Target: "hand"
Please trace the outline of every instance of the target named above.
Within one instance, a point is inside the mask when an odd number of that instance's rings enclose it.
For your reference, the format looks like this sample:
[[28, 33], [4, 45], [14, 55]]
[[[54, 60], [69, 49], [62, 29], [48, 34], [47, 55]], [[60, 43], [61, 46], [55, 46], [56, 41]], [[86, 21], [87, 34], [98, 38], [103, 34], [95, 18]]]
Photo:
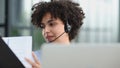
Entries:
[[35, 62], [34, 62], [31, 60], [27, 58], [25, 58], [28, 63], [32, 65], [32, 68], [41, 68], [40, 62], [39, 61], [33, 51], [32, 54], [32, 55]]

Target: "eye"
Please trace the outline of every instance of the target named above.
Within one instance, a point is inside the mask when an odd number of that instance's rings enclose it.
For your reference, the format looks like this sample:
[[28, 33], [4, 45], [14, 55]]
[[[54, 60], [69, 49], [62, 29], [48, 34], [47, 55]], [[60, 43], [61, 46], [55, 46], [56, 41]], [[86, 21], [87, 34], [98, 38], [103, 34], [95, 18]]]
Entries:
[[45, 25], [41, 24], [40, 27], [42, 29], [46, 28], [45, 27]]
[[55, 22], [51, 22], [50, 24], [49, 22], [49, 26], [51, 26], [51, 27], [55, 25]]
[[48, 25], [52, 26], [55, 24], [51, 23]]

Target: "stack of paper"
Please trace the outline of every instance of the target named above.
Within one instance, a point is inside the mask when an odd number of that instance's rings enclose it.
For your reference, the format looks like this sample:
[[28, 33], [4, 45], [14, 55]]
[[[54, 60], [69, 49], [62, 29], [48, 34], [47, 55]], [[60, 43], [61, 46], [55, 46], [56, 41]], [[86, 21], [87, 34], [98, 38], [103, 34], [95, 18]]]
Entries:
[[10, 48], [15, 54], [18, 58], [23, 64], [26, 68], [31, 68], [31, 66], [27, 61], [26, 63], [25, 57], [30, 59], [33, 60], [32, 55], [32, 37], [30, 36], [23, 36], [19, 37], [3, 37], [3, 39]]

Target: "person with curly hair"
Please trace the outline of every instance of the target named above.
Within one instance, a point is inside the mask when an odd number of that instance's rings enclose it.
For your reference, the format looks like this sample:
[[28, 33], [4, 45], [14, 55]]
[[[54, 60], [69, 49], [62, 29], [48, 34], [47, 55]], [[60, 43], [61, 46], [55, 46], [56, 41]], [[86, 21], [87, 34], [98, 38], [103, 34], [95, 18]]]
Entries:
[[[71, 1], [54, 1], [50, 2], [40, 2], [35, 4], [32, 8], [33, 12], [31, 18], [32, 16], [32, 21], [31, 19], [32, 24], [39, 28], [39, 26], [42, 30], [42, 34], [44, 38], [47, 41], [45, 42], [54, 43], [60, 43], [67, 44], [69, 45], [72, 40], [76, 37], [79, 32], [79, 30], [83, 23], [83, 19], [85, 18], [84, 13], [82, 9], [79, 5], [78, 3], [75, 3]], [[31, 64], [33, 68], [39, 68], [41, 67], [40, 63], [34, 53], [33, 52], [33, 57], [35, 61], [35, 62], [30, 61], [32, 60], [26, 59], [26, 60]]]

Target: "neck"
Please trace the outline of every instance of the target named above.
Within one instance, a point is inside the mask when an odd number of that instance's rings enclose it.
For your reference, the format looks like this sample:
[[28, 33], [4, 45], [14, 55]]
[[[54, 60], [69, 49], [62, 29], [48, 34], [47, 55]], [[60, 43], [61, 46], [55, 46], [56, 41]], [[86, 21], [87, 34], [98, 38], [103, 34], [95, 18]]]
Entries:
[[65, 38], [63, 39], [57, 40], [52, 43], [55, 43], [65, 44], [69, 45], [70, 43], [69, 38]]

